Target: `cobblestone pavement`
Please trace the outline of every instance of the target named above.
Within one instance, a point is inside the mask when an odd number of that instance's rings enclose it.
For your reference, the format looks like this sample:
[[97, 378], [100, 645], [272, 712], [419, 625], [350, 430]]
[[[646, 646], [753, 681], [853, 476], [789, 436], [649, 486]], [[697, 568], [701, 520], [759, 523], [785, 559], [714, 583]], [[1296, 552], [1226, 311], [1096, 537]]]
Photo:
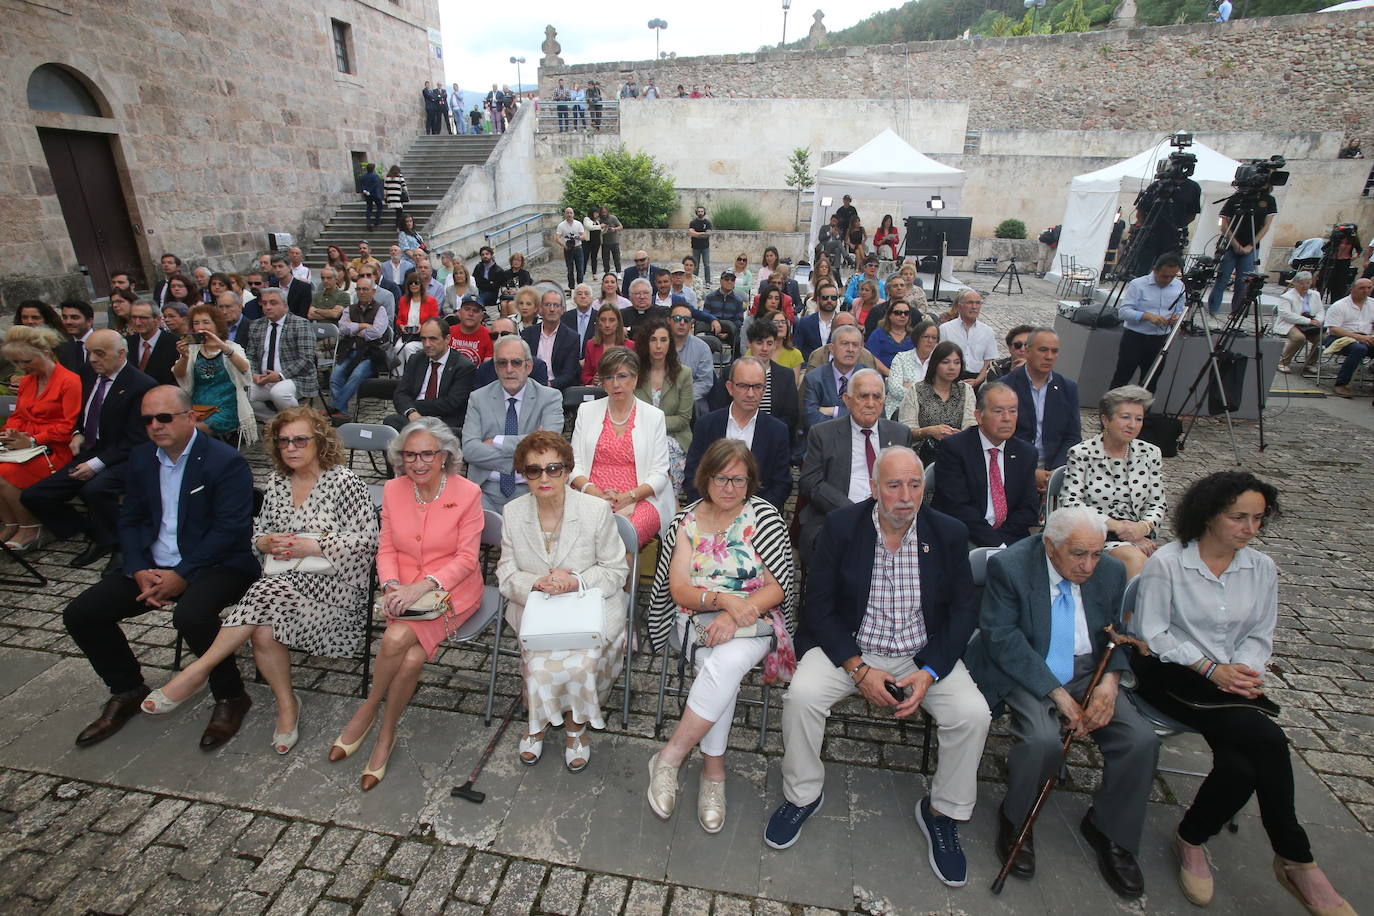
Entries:
[[[445, 826], [418, 803], [410, 812], [365, 807], [348, 812], [245, 788], [214, 762], [252, 773], [270, 759], [265, 747], [237, 753], [244, 735], [218, 756], [189, 751], [205, 790], [164, 788], [140, 766], [126, 766], [114, 739], [69, 765], [71, 735], [98, 709], [98, 684], [62, 628], [61, 608], [98, 576], [66, 565], [81, 543], [69, 541], [36, 555], [50, 583], [42, 589], [0, 586], [0, 644], [7, 659], [0, 676], [15, 678], [0, 694], [0, 774], [0, 905], [5, 913], [367, 913], [820, 914], [856, 907], [854, 900], [807, 896], [800, 872], [750, 893], [723, 892], [711, 876], [624, 866], [497, 837], [516, 809], [473, 828]], [[1237, 423], [1243, 465], [1280, 486], [1284, 512], [1262, 539], [1281, 570], [1280, 615], [1270, 688], [1300, 761], [1302, 802], [1321, 812], [1320, 848], [1367, 858], [1374, 821], [1374, 680], [1370, 677], [1374, 603], [1366, 584], [1374, 549], [1369, 512], [1373, 434], [1364, 418], [1345, 419], [1369, 403], [1274, 399], [1266, 419], [1267, 451], [1260, 453], [1254, 423]], [[639, 798], [654, 721], [659, 666], [642, 654], [634, 662], [631, 716], [621, 723], [619, 690], [613, 692], [602, 745], [630, 748], [623, 771], [609, 748], [599, 760], [608, 772], [590, 803], [609, 818], [608, 797]], [[831, 724], [824, 754], [852, 783], [919, 771], [920, 728], [896, 730], [872, 720]], [[478, 721], [486, 692], [456, 677], [483, 669], [482, 654], [452, 646], [426, 667], [408, 719], [457, 732]], [[781, 749], [776, 695], [763, 751], [755, 753], [759, 709], [741, 709], [730, 758], [749, 771], [740, 791], [756, 788], [736, 849], [756, 849], [764, 815], [778, 799], [776, 772]], [[310, 700], [343, 710], [359, 689], [359, 661], [296, 657], [296, 682]], [[1199, 475], [1233, 463], [1224, 427], [1203, 419], [1181, 455], [1165, 464], [1171, 497]], [[162, 683], [173, 663], [174, 634], [168, 613], [154, 612], [126, 624], [151, 685]], [[1027, 279], [1027, 296], [989, 296], [984, 318], [1000, 330], [1017, 323], [1049, 323], [1053, 307], [1050, 285]], [[933, 895], [924, 910], [1095, 912], [1053, 897], [1047, 886], [1035, 902], [993, 906], [994, 898]], [[1160, 776], [1151, 805], [1164, 836], [1197, 782]], [[1074, 748], [1063, 794], [1067, 805], [1100, 782], [1096, 751]], [[460, 779], [490, 734], [477, 726], [463, 752], [420, 763], [421, 772]], [[979, 772], [996, 800], [1008, 737], [991, 738]], [[1268, 879], [1264, 892], [1239, 908], [1255, 914], [1289, 905], [1260, 868], [1254, 883]], [[515, 741], [509, 733], [492, 766], [493, 787], [520, 776], [509, 760]], [[498, 710], [518, 689], [509, 661], [498, 681]], [[44, 693], [5, 695], [47, 668]], [[40, 713], [14, 705], [19, 696], [49, 698]], [[1168, 883], [1167, 862], [1146, 873], [1152, 887]], [[270, 719], [270, 697], [260, 691], [256, 720]], [[1251, 843], [1262, 833], [1251, 816], [1239, 836]], [[340, 719], [315, 724], [324, 741]], [[1186, 913], [1161, 899], [1148, 910]], [[975, 277], [972, 285], [987, 290], [995, 277]], [[1084, 412], [1084, 431], [1096, 431], [1096, 419]], [[252, 459], [260, 477], [267, 467], [259, 454]], [[851, 699], [840, 710], [862, 712]]]

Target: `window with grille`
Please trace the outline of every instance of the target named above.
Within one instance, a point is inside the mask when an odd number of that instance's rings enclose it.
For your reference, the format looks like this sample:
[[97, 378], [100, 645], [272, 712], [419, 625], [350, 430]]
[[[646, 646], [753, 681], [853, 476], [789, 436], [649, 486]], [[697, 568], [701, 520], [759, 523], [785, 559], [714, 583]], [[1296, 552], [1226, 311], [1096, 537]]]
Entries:
[[354, 73], [352, 54], [351, 26], [347, 23], [331, 18], [332, 33], [337, 72], [349, 74]]

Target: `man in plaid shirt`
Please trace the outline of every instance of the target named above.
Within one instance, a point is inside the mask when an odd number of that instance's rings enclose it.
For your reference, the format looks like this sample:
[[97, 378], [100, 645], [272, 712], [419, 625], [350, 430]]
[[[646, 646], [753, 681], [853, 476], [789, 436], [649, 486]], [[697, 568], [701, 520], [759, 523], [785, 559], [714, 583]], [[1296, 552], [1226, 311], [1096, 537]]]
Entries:
[[917, 804], [914, 817], [929, 843], [929, 860], [939, 880], [950, 886], [964, 886], [968, 873], [955, 822], [970, 819], [977, 796], [976, 776], [990, 722], [989, 707], [960, 659], [976, 626], [977, 614], [967, 550], [967, 529], [959, 520], [922, 506], [924, 468], [912, 449], [897, 445], [883, 449], [872, 464], [871, 498], [830, 512], [817, 541], [796, 640], [799, 663], [784, 703], [783, 805], [770, 818], [764, 841], [780, 850], [796, 842], [803, 824], [823, 803], [824, 770], [819, 754], [831, 705], [858, 690], [870, 704], [903, 718], [924, 707], [939, 726], [939, 761], [929, 795]]

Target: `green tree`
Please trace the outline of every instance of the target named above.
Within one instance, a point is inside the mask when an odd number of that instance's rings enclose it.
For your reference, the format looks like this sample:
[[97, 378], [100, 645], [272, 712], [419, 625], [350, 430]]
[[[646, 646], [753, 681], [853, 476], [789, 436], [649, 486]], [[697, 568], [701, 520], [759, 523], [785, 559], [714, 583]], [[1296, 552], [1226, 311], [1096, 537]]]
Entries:
[[799, 227], [800, 223], [800, 201], [802, 193], [814, 186], [814, 176], [811, 169], [810, 152], [809, 148], [795, 148], [788, 160], [789, 172], [784, 178], [784, 182], [788, 187], [796, 189], [798, 193], [796, 205], [795, 225]]
[[1016, 26], [1016, 22], [1004, 13], [999, 13], [990, 23], [985, 34], [989, 37], [1007, 37], [1013, 34], [1013, 30]]
[[664, 228], [678, 204], [674, 181], [652, 157], [643, 153], [630, 153], [623, 146], [602, 154], [592, 154], [568, 161], [568, 175], [565, 180], [561, 205], [582, 214], [593, 206], [608, 206], [628, 228]]
[[1054, 33], [1087, 32], [1091, 27], [1091, 23], [1085, 11], [1083, 0], [1071, 0], [1070, 3], [1060, 5], [1056, 12], [1060, 9], [1064, 10], [1053, 27]]

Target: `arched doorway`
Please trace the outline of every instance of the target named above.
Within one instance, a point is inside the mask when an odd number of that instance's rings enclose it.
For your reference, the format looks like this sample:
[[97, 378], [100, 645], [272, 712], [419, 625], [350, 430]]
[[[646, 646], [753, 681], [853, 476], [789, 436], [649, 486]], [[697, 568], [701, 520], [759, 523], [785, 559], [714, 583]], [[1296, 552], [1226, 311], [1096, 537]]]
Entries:
[[[38, 133], [77, 260], [88, 270], [97, 296], [108, 290], [110, 273], [125, 269], [141, 276], [141, 261], [112, 146], [114, 135], [103, 133], [40, 127]], [[30, 76], [27, 89], [28, 107], [33, 110], [91, 117], [110, 117], [109, 108], [84, 78], [63, 66], [49, 63], [37, 67]]]

